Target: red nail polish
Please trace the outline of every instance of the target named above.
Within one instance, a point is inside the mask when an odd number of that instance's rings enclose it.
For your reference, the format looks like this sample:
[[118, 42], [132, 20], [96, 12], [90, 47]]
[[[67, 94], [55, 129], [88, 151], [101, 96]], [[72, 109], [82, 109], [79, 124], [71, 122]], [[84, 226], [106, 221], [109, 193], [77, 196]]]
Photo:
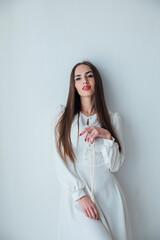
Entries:
[[86, 139], [85, 140], [86, 142]]

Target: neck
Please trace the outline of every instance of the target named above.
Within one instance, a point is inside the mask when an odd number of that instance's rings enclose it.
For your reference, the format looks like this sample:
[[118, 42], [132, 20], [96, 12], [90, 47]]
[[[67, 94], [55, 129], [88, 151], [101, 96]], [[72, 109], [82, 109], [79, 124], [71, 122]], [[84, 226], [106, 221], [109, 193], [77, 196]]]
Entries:
[[89, 115], [96, 113], [95, 111], [93, 99], [90, 97], [81, 97], [81, 112], [82, 112]]

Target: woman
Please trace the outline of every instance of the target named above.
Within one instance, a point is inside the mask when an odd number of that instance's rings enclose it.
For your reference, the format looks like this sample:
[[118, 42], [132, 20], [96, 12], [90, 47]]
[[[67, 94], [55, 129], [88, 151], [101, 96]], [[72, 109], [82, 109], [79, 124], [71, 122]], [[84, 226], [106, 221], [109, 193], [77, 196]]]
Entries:
[[123, 163], [125, 156], [122, 132], [122, 122], [119, 112], [113, 112], [106, 106], [101, 77], [96, 67], [91, 63], [86, 60], [75, 65], [72, 70], [70, 78], [70, 84], [68, 97], [66, 106], [60, 104], [56, 109], [54, 121], [54, 146], [57, 146], [54, 150], [55, 155], [54, 159], [58, 178], [61, 184], [62, 191], [60, 203], [59, 227], [58, 236], [61, 240], [69, 239], [84, 240], [90, 239], [95, 240], [131, 240], [131, 233], [129, 220], [125, 198], [120, 186], [113, 173], [119, 170]]

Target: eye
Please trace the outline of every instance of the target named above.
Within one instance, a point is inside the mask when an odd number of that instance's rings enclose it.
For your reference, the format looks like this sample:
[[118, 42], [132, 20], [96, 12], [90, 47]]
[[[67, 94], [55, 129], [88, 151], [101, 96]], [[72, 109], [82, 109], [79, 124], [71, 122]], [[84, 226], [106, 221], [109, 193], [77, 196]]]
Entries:
[[93, 75], [88, 75], [88, 77], [93, 77]]
[[81, 78], [76, 78], [76, 81], [80, 79]]

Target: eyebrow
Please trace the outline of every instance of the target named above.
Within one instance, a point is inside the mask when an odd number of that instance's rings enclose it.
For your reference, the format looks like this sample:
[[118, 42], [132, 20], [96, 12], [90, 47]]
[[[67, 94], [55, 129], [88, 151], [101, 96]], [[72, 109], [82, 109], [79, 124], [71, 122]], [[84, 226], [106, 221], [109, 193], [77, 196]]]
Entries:
[[[81, 76], [81, 74], [77, 75], [73, 78], [75, 78], [77, 76]], [[86, 74], [90, 72], [91, 72], [93, 71], [90, 71], [86, 72]]]

